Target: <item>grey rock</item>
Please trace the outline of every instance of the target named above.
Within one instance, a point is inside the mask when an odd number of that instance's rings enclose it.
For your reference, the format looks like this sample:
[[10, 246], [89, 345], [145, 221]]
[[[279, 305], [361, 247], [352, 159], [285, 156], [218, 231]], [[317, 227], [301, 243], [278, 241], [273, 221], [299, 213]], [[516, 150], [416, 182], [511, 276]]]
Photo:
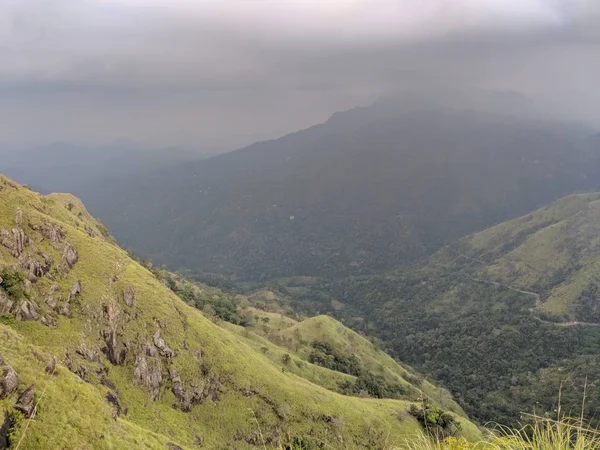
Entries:
[[32, 384], [20, 395], [15, 406], [16, 409], [23, 413], [26, 418], [30, 418], [34, 416], [36, 411], [35, 410], [35, 385]]
[[123, 299], [125, 303], [128, 307], [132, 307], [134, 305], [135, 299], [135, 294], [136, 294], [135, 290], [132, 286], [128, 286], [123, 292]]
[[0, 399], [6, 398], [16, 390], [18, 386], [18, 377], [16, 372], [10, 367], [7, 366], [0, 368], [2, 374], [0, 377]]
[[153, 337], [153, 340], [154, 344], [158, 349], [161, 355], [170, 358], [174, 356], [174, 352], [166, 343], [161, 337], [161, 333], [160, 330], [157, 330]]

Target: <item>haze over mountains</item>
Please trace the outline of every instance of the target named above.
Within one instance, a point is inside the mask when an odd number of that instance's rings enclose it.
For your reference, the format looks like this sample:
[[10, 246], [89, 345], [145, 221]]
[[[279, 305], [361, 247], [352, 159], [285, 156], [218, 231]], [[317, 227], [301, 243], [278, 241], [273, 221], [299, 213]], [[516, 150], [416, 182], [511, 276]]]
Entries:
[[[258, 143], [232, 153], [164, 169], [151, 174], [132, 177], [87, 200], [93, 212], [105, 220], [121, 243], [156, 261], [201, 272], [221, 272], [249, 278], [270, 278], [294, 275], [336, 275], [352, 273], [370, 273], [410, 262], [430, 253], [454, 239], [518, 215], [573, 191], [596, 189], [600, 167], [600, 141], [591, 131], [579, 125], [535, 119], [529, 114], [514, 116], [481, 109], [448, 108], [434, 103], [420, 107], [392, 100], [335, 114], [325, 123], [275, 140]], [[521, 103], [508, 101], [513, 112]], [[142, 227], [138, 224], [151, 222], [152, 226]]]

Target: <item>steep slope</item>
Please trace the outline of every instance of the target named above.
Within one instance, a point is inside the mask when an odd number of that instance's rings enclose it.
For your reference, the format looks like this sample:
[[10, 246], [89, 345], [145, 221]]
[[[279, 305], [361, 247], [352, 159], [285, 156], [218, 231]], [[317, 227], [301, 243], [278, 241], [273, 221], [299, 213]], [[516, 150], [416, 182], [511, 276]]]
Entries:
[[[600, 359], [597, 352], [600, 342], [599, 299], [596, 293], [600, 270], [599, 237], [600, 193], [569, 196], [522, 217], [474, 234], [444, 248], [418, 265], [375, 276], [349, 278], [332, 283], [309, 286], [296, 297], [297, 306], [316, 311], [326, 311], [343, 318], [349, 326], [380, 336], [395, 357], [429, 374], [449, 389], [469, 414], [484, 422], [518, 423], [523, 412], [552, 413], [557, 407], [558, 392], [562, 389], [562, 409], [580, 415], [582, 398], [587, 390], [585, 415], [593, 419], [600, 404]], [[331, 306], [330, 299], [336, 299], [337, 308]]]
[[486, 113], [447, 109], [420, 111], [380, 104], [336, 114], [325, 123], [273, 141], [259, 143], [235, 152], [132, 179], [90, 203], [93, 212], [108, 223], [121, 243], [157, 261], [202, 272], [222, 272], [255, 279], [297, 275], [341, 275], [370, 273], [391, 268], [429, 254], [454, 239], [527, 212], [547, 202], [577, 190], [596, 188], [600, 164], [600, 144], [589, 137], [586, 131], [567, 125], [512, 118]]
[[201, 283], [191, 281], [164, 270], [153, 269], [158, 278], [184, 300], [202, 310], [216, 323], [236, 333], [248, 343], [284, 369], [330, 390], [351, 395], [379, 398], [393, 398], [416, 401], [424, 396], [443, 408], [463, 416], [464, 412], [447, 391], [433, 385], [412, 369], [398, 363], [368, 340], [329, 316], [302, 317], [290, 309], [281, 293], [265, 290], [254, 292], [249, 296], [237, 295], [234, 299], [220, 290]]
[[[184, 303], [152, 274], [115, 245], [100, 224], [92, 219], [78, 200], [67, 194], [40, 196], [0, 176], [0, 333], [2, 358], [0, 408], [6, 411], [0, 442], [23, 449], [182, 448], [247, 448], [302, 438], [306, 442], [324, 442], [333, 449], [355, 444], [358, 448], [378, 448], [389, 435], [399, 438], [419, 432], [418, 422], [404, 413], [411, 403], [400, 400], [366, 399], [339, 395], [286, 371], [245, 343], [243, 339], [206, 319], [198, 310]], [[464, 419], [459, 419], [465, 434], [475, 437], [478, 431]]]
[[480, 263], [482, 276], [504, 285], [532, 292], [540, 296], [536, 312], [547, 319], [559, 322], [594, 322], [600, 324], [600, 303], [597, 296], [600, 279], [600, 193], [569, 196], [521, 218], [499, 225], [461, 241], [460, 253], [471, 262]]

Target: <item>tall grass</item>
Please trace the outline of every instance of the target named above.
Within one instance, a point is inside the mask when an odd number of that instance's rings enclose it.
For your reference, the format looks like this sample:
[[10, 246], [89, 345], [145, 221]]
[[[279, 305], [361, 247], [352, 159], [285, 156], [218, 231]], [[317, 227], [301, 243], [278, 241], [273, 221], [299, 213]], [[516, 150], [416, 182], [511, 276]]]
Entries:
[[586, 426], [584, 422], [580, 419], [575, 420], [564, 418], [557, 420], [548, 419], [532, 415], [533, 422], [519, 429], [514, 429], [500, 426], [488, 442], [470, 443], [463, 439], [457, 438], [451, 438], [442, 440], [423, 437], [409, 441], [390, 450], [600, 450], [600, 431]]

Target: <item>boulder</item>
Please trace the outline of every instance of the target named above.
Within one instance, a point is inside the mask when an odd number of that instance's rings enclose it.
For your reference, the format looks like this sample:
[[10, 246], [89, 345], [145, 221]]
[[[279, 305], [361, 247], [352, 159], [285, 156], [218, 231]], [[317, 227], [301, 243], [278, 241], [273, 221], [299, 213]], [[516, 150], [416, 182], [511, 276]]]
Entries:
[[135, 299], [135, 290], [132, 286], [128, 286], [123, 292], [123, 298], [124, 302], [128, 307], [132, 307], [134, 305]]
[[150, 392], [152, 400], [155, 401], [159, 398], [160, 387], [162, 380], [162, 365], [160, 359], [156, 358], [151, 358], [151, 365], [147, 360], [146, 356], [142, 354], [136, 355], [134, 374], [134, 384], [146, 387]]
[[36, 411], [35, 398], [35, 385], [32, 384], [20, 395], [15, 406], [18, 411], [22, 412], [25, 418], [30, 418], [34, 416]]
[[161, 333], [160, 330], [157, 330], [153, 337], [153, 340], [154, 344], [158, 349], [161, 355], [170, 358], [174, 356], [174, 352], [166, 343], [161, 337]]
[[18, 377], [16, 372], [10, 367], [3, 364], [3, 367], [0, 367], [0, 374], [1, 372], [0, 380], [0, 399], [6, 398], [16, 390], [18, 386]]
[[81, 294], [82, 286], [81, 281], [77, 280], [72, 287], [72, 288], [69, 295], [69, 301], [70, 301], [76, 297], [77, 295]]
[[63, 260], [67, 265], [71, 270], [78, 260], [78, 253], [77, 249], [68, 242], [65, 245], [63, 256]]
[[20, 320], [31, 321], [37, 320], [40, 318], [38, 305], [34, 301], [30, 300], [23, 300], [14, 310], [14, 314], [16, 318]]

